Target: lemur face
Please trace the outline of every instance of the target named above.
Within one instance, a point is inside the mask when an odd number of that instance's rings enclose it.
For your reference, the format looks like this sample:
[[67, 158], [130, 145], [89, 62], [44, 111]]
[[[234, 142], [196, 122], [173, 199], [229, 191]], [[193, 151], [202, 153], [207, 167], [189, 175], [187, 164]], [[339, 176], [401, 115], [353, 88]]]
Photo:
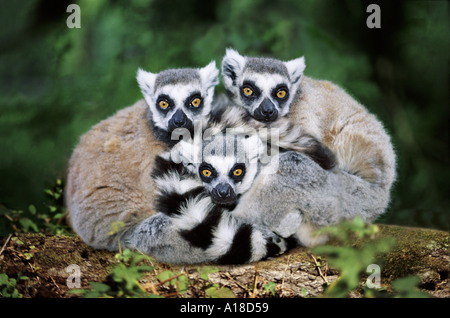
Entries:
[[[201, 146], [196, 146], [191, 143], [181, 141], [177, 146], [179, 152], [185, 165], [194, 173], [198, 176], [210, 195], [214, 203], [220, 205], [232, 205], [236, 204], [240, 196], [249, 190], [259, 170], [259, 158], [263, 150], [263, 144], [257, 135], [248, 136], [231, 134], [219, 134], [204, 138]], [[195, 151], [198, 155], [192, 155]]]
[[268, 58], [258, 58], [241, 56], [238, 52], [232, 49], [227, 49], [226, 54], [223, 59], [222, 64], [222, 73], [224, 85], [236, 104], [240, 105], [245, 108], [252, 117], [261, 122], [272, 122], [289, 112], [291, 102], [299, 85], [301, 77], [305, 68], [304, 57], [286, 62]]
[[151, 111], [151, 118], [153, 125], [161, 131], [166, 132], [168, 137], [177, 129], [186, 129], [192, 134], [194, 121], [199, 119], [208, 114], [211, 110], [211, 106], [214, 90], [214, 86], [218, 84], [218, 70], [215, 65], [214, 61], [203, 68], [197, 69], [171, 69], [155, 74], [138, 69], [137, 80], [146, 101]]

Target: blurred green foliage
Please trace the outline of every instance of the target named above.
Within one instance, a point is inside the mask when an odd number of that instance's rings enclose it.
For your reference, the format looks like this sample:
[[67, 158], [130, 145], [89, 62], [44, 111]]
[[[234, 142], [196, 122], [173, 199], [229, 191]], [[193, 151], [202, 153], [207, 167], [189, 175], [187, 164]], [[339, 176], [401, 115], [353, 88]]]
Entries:
[[[19, 2], [1, 2], [0, 10], [0, 204], [10, 209], [25, 210], [32, 203], [39, 210], [45, 208], [45, 190], [58, 177], [63, 178], [69, 157], [81, 134], [87, 131], [92, 125], [141, 98], [135, 77], [138, 66], [153, 72], [172, 67], [201, 66], [214, 59], [218, 66], [227, 47], [233, 47], [243, 54], [272, 56], [286, 60], [305, 55], [307, 76], [335, 81], [381, 119], [390, 133], [398, 155], [398, 177], [389, 211], [380, 222], [449, 229], [449, 149], [448, 145], [449, 105], [449, 5], [447, 1], [378, 1], [214, 0], [210, 1], [162, 0], [61, 0], [52, 2], [44, 0], [23, 0]], [[67, 7], [72, 2], [81, 5], [81, 29], [70, 29], [66, 27]], [[377, 2], [381, 9], [381, 29], [366, 28], [367, 4]], [[216, 90], [224, 91], [221, 84]]]

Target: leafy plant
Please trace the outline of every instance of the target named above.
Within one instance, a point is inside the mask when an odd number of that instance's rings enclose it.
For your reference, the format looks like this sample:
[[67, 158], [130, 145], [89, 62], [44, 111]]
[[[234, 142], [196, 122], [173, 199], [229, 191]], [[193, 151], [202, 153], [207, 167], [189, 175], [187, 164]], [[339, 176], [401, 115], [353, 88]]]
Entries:
[[204, 266], [197, 269], [200, 274], [201, 279], [203, 279], [206, 284], [205, 289], [205, 296], [208, 298], [234, 298], [235, 296], [234, 294], [229, 288], [225, 287], [221, 287], [217, 284], [214, 283], [212, 284], [209, 283], [209, 278], [208, 274], [215, 273], [219, 271], [218, 267], [212, 266]]
[[28, 207], [27, 211], [19, 210], [10, 210], [4, 207], [0, 206], [0, 216], [5, 217], [8, 221], [10, 229], [15, 232], [42, 232], [52, 234], [68, 234], [70, 231], [64, 220], [66, 211], [65, 210], [62, 196], [64, 187], [62, 180], [58, 178], [53, 186], [44, 190], [48, 200], [46, 204], [47, 211], [41, 212], [38, 211], [35, 205], [31, 204]]
[[108, 277], [109, 283], [90, 282], [91, 289], [82, 289], [72, 290], [71, 293], [80, 294], [86, 298], [111, 297], [156, 297], [156, 295], [149, 294], [138, 282], [146, 272], [154, 270], [153, 266], [145, 265], [141, 265], [142, 262], [150, 259], [150, 257], [137, 252], [126, 249], [121, 253], [116, 254], [116, 258], [120, 261], [112, 269]]
[[[7, 298], [22, 298], [22, 294], [20, 294], [16, 288], [16, 286], [17, 280], [13, 278], [9, 278], [7, 274], [5, 273], [0, 273], [0, 297]], [[22, 280], [26, 280], [29, 278], [28, 277], [20, 275], [20, 272], [19, 275], [18, 279]]]
[[399, 298], [429, 298], [429, 295], [419, 290], [417, 287], [420, 282], [420, 277], [414, 276], [408, 277], [400, 278], [392, 282], [392, 287], [396, 293], [394, 297]]
[[[346, 297], [352, 291], [359, 287], [361, 276], [366, 273], [367, 266], [377, 261], [376, 260], [381, 253], [386, 253], [394, 247], [395, 243], [393, 239], [388, 237], [380, 239], [375, 238], [379, 230], [377, 226], [365, 224], [361, 217], [357, 217], [350, 221], [346, 221], [334, 226], [326, 227], [317, 232], [321, 234], [328, 234], [334, 237], [340, 241], [340, 246], [331, 245], [319, 246], [313, 249], [313, 253], [326, 255], [329, 264], [340, 272], [340, 277], [326, 288], [324, 296], [333, 297]], [[392, 282], [392, 286], [396, 292], [395, 297], [413, 297], [419, 294], [426, 296], [414, 288], [418, 283], [417, 278], [413, 277], [409, 277]], [[369, 239], [371, 240], [360, 247], [353, 246], [354, 239]], [[366, 287], [363, 291], [367, 297], [375, 297], [379, 295]]]
[[263, 286], [266, 291], [267, 292], [271, 292], [274, 297], [275, 295], [276, 288], [276, 284], [277, 283], [269, 281], [271, 282], [269, 282]]
[[43, 190], [49, 199], [49, 202], [46, 204], [48, 209], [47, 213], [40, 214], [39, 217], [43, 222], [44, 227], [46, 231], [52, 234], [60, 234], [68, 232], [68, 228], [63, 221], [65, 216], [66, 210], [64, 206], [63, 198], [64, 186], [62, 180], [59, 178], [57, 178], [55, 184], [51, 188]]
[[213, 284], [205, 290], [207, 299], [208, 298], [233, 298], [235, 297], [234, 294], [229, 288], [225, 287], [219, 287], [219, 285], [217, 284]]
[[166, 270], [157, 275], [157, 277], [160, 282], [160, 284], [164, 284], [168, 286], [171, 290], [173, 290], [176, 295], [187, 292], [190, 282], [187, 276], [181, 273], [176, 274], [171, 271], [167, 270]]

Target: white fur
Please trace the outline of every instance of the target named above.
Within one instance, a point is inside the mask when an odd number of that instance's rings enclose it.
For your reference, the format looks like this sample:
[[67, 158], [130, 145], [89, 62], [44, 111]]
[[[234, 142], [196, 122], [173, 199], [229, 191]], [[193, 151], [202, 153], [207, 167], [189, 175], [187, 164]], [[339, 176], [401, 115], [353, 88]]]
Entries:
[[251, 236], [252, 248], [252, 256], [249, 262], [253, 262], [257, 261], [266, 255], [267, 251], [266, 244], [266, 240], [260, 231], [253, 231]]
[[211, 210], [212, 203], [210, 198], [208, 197], [198, 200], [198, 197], [191, 200], [187, 201], [186, 205], [181, 208], [181, 215], [174, 217], [174, 224], [178, 227], [183, 230], [189, 230], [193, 228], [202, 222], [206, 216], [207, 212]]
[[202, 183], [196, 180], [188, 179], [184, 180], [180, 180], [179, 176], [176, 172], [172, 172], [167, 174], [160, 178], [155, 179], [159, 192], [170, 192], [174, 191], [180, 194], [191, 190], [197, 187], [202, 185]]
[[154, 87], [157, 74], [151, 73], [139, 68], [137, 74], [137, 81], [139, 86], [148, 105], [153, 102], [154, 94]]
[[305, 61], [305, 57], [300, 57], [296, 59], [295, 59], [285, 62], [284, 63], [288, 71], [291, 81], [293, 81], [298, 82], [303, 74], [304, 71], [306, 67]]
[[223, 214], [221, 219], [214, 233], [212, 248], [209, 248], [206, 252], [214, 259], [226, 254], [230, 248], [234, 238], [235, 233], [238, 229], [238, 225], [236, 221], [228, 215]]
[[[224, 73], [227, 66], [229, 66], [236, 71], [236, 74], [239, 78], [239, 74], [243, 71], [245, 64], [245, 57], [240, 55], [237, 51], [231, 48], [228, 48], [222, 62], [222, 74]], [[225, 87], [228, 89], [234, 87], [233, 82], [231, 78], [227, 76], [223, 77]]]
[[219, 74], [219, 70], [217, 69], [215, 61], [211, 61], [209, 64], [199, 70], [199, 73], [202, 81], [202, 85], [208, 89], [212, 88], [216, 85], [220, 83], [218, 78]]

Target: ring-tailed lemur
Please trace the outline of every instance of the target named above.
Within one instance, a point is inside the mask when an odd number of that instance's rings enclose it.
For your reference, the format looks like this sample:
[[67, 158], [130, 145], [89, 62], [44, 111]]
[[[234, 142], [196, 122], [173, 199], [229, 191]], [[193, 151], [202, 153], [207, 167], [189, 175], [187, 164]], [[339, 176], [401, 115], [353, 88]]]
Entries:
[[248, 138], [235, 134], [219, 134], [207, 137], [199, 144], [182, 140], [171, 151], [157, 157], [153, 177], [158, 188], [155, 204], [155, 209], [158, 213], [145, 220], [127, 234], [124, 239], [126, 245], [153, 256], [160, 261], [171, 263], [198, 263], [213, 262], [225, 264], [238, 264], [257, 261], [284, 252], [286, 248], [286, 242], [277, 235], [263, 227], [244, 222], [230, 213], [238, 203], [238, 198], [250, 188], [259, 170], [259, 157], [262, 152], [260, 139], [256, 134]]
[[[315, 241], [309, 234], [316, 227], [332, 224], [360, 215], [368, 222], [372, 222], [385, 211], [389, 202], [391, 188], [396, 176], [395, 154], [389, 137], [381, 123], [360, 104], [340, 88], [330, 82], [316, 80], [303, 76], [305, 66], [304, 57], [285, 62], [270, 58], [246, 57], [232, 49], [228, 49], [222, 61], [222, 74], [224, 85], [228, 94], [234, 103], [246, 110], [251, 117], [269, 126], [284, 118], [300, 126], [334, 152], [337, 158], [337, 170], [325, 171], [301, 154], [292, 154], [283, 158], [278, 175], [266, 177], [262, 180], [256, 180], [251, 192], [235, 214], [255, 222], [261, 221], [282, 236], [288, 236], [297, 233], [303, 244], [310, 245]], [[259, 215], [251, 212], [258, 211]]]
[[[176, 141], [171, 140], [171, 134], [177, 135], [177, 128], [192, 130], [193, 122], [209, 114], [215, 86], [218, 82], [218, 71], [214, 61], [202, 68], [195, 69], [189, 68], [168, 70], [155, 74], [139, 70], [137, 74], [137, 80], [145, 99], [132, 106], [121, 110], [111, 117], [98, 123], [82, 136], [69, 161], [65, 197], [69, 222], [84, 242], [93, 247], [112, 250], [117, 249], [118, 238], [130, 227], [134, 226], [154, 213], [152, 206], [154, 201], [155, 183], [150, 176], [153, 169], [156, 156], [167, 150], [170, 145], [177, 141], [179, 136], [174, 136]], [[107, 234], [111, 231], [111, 224], [118, 221], [123, 222], [123, 229], [112, 235]]]

